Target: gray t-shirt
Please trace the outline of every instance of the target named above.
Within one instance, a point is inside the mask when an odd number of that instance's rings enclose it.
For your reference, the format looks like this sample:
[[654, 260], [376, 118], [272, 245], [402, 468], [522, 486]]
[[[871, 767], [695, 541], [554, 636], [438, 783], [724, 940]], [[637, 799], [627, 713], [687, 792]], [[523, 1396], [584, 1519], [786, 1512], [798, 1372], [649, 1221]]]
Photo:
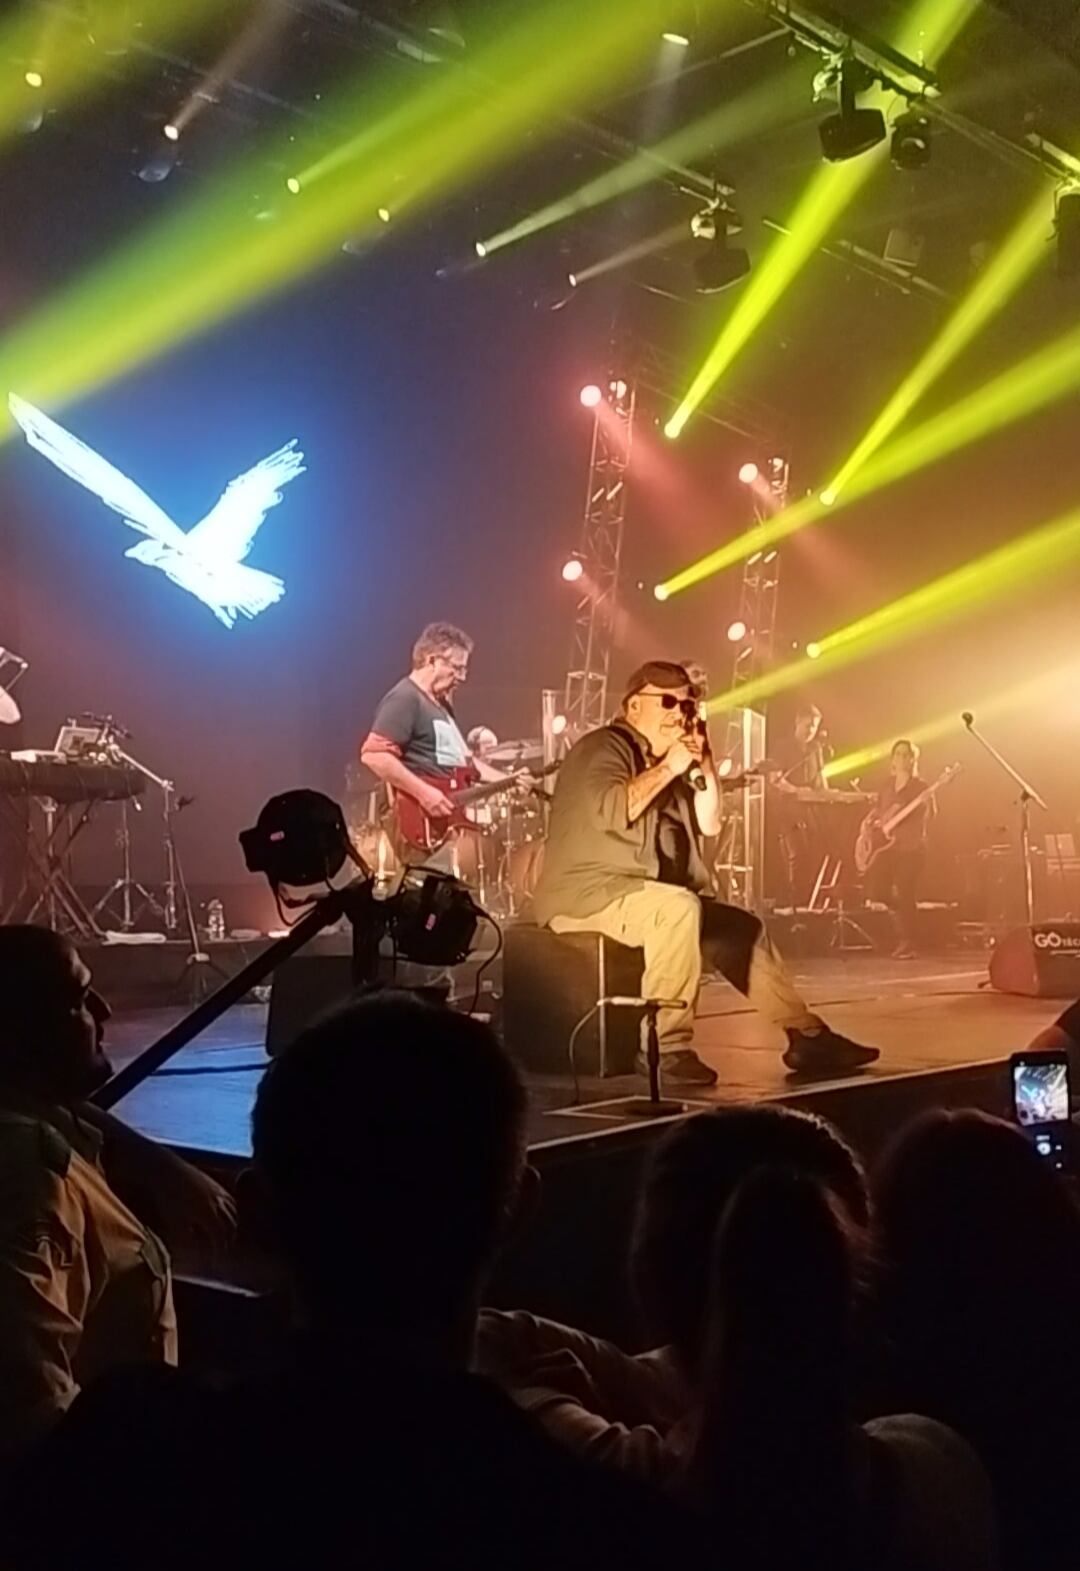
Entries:
[[424, 778], [449, 778], [453, 770], [469, 766], [470, 756], [450, 703], [433, 700], [409, 677], [404, 677], [379, 702], [371, 730], [361, 749], [367, 751], [382, 750], [398, 756], [406, 766]]
[[556, 916], [589, 917], [619, 897], [638, 889], [646, 880], [674, 882], [701, 893], [709, 888], [709, 878], [700, 854], [700, 838], [693, 807], [693, 790], [683, 778], [664, 788], [634, 823], [629, 823], [627, 788], [632, 779], [650, 767], [644, 739], [624, 720], [619, 719], [583, 737], [571, 750], [561, 767], [554, 797], [542, 871], [534, 899], [535, 919], [543, 926]]

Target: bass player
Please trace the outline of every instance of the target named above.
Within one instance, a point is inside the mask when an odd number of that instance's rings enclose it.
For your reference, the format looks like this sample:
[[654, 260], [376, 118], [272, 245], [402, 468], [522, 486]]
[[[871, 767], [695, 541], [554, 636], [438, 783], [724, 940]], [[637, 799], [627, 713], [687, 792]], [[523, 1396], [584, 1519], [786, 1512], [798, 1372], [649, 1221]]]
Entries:
[[[936, 797], [929, 794], [924, 802], [895, 826], [890, 844], [877, 855], [868, 877], [868, 894], [888, 906], [892, 914], [897, 948], [892, 953], [895, 959], [915, 959], [914, 937], [917, 889], [924, 867], [928, 823], [936, 813]], [[889, 780], [879, 793], [872, 817], [880, 824], [927, 789], [919, 773], [919, 748], [908, 739], [898, 739], [890, 752]]]
[[411, 798], [432, 822], [444, 832], [456, 812], [451, 793], [478, 782], [497, 782], [511, 779], [470, 750], [459, 727], [453, 707], [454, 692], [466, 681], [473, 642], [468, 634], [448, 622], [434, 622], [424, 628], [413, 646], [410, 672], [386, 693], [378, 705], [371, 728], [360, 747], [361, 762], [394, 793]]

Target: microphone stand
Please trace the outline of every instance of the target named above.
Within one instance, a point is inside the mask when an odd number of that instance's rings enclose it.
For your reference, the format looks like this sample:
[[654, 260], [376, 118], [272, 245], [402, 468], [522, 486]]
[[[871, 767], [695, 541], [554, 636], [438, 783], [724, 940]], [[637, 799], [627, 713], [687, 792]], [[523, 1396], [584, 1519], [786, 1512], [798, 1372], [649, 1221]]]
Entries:
[[975, 727], [973, 714], [965, 712], [960, 716], [966, 729], [1020, 789], [1018, 801], [1020, 812], [1020, 845], [1023, 870], [1026, 921], [1029, 926], [1034, 922], [1034, 897], [1030, 834], [1030, 805], [1033, 801], [1046, 812], [1049, 806], [1034, 788], [985, 736]]
[[646, 1098], [630, 1098], [624, 1105], [624, 1110], [628, 1115], [638, 1117], [655, 1117], [680, 1114], [687, 1112], [686, 1103], [660, 1098], [660, 1058], [657, 1019], [660, 1001], [651, 998], [644, 1000], [643, 1008], [646, 1024], [646, 1058], [650, 1096]]

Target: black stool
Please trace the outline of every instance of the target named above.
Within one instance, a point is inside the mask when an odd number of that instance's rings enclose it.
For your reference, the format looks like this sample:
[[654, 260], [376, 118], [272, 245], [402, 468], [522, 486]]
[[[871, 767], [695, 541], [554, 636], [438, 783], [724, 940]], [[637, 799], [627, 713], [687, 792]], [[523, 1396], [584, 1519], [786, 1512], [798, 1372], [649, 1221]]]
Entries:
[[[643, 950], [622, 945], [597, 932], [555, 933], [547, 928], [520, 921], [506, 927], [503, 963], [503, 1018], [505, 1047], [525, 1069], [546, 1074], [569, 1072], [568, 1044], [574, 1027], [604, 996], [641, 994]], [[606, 1076], [632, 1074], [639, 1045], [640, 1010], [603, 1006], [578, 1034], [575, 1045], [575, 1060], [579, 1073]]]

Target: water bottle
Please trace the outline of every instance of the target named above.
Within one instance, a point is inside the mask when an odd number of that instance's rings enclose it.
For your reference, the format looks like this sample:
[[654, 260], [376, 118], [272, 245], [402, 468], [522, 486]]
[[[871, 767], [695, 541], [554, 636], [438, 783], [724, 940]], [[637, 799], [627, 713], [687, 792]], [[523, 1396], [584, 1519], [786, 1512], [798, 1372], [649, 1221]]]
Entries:
[[206, 908], [207, 916], [207, 936], [210, 941], [222, 941], [226, 938], [225, 916], [223, 904], [220, 899], [214, 899], [209, 901]]

